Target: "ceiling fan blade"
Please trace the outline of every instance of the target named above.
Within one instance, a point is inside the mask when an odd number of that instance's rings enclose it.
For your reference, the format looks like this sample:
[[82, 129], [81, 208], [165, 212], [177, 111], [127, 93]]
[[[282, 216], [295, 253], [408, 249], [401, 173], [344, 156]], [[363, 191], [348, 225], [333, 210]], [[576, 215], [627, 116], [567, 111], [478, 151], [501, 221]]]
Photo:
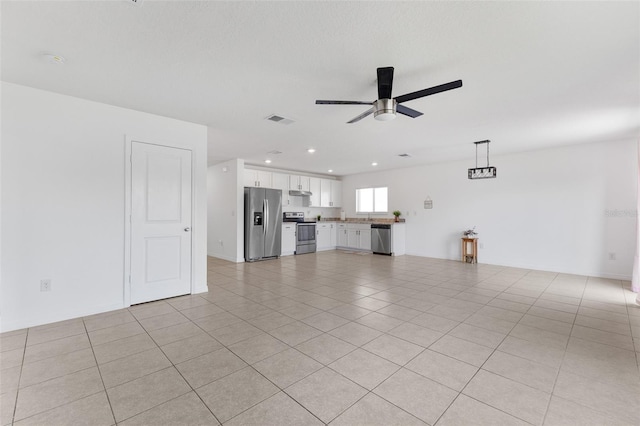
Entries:
[[398, 104], [396, 108], [396, 112], [400, 114], [414, 118], [421, 116], [423, 113], [412, 109], [402, 105]]
[[354, 123], [358, 121], [373, 113], [375, 109], [374, 107], [373, 107], [368, 110], [349, 121], [347, 123], [349, 124]]
[[462, 87], [462, 80], [459, 80], [452, 82], [429, 88], [396, 97], [395, 100], [400, 103], [431, 95], [450, 90]]
[[394, 68], [392, 67], [384, 67], [382, 68], [377, 68], [378, 99], [390, 99], [392, 91]]
[[315, 104], [326, 104], [347, 105], [371, 105], [372, 103], [373, 102], [355, 101], [348, 101], [326, 100], [316, 100]]

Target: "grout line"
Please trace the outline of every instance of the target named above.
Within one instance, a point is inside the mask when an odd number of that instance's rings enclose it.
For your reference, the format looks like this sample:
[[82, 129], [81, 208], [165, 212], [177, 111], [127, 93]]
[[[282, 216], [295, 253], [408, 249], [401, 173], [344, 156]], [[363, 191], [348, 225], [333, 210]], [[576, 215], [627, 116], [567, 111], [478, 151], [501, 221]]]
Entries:
[[20, 395], [20, 382], [22, 378], [22, 373], [24, 365], [24, 361], [26, 356], [26, 351], [30, 328], [27, 328], [27, 331], [25, 335], [25, 340], [24, 342], [22, 360], [20, 366], [20, 371], [18, 376], [18, 380], [15, 399], [12, 413], [11, 418], [11, 425], [14, 425], [15, 417], [17, 410], [18, 399]]
[[102, 385], [107, 399], [114, 423], [116, 423], [115, 413], [114, 413], [112, 404], [111, 403], [109, 395], [102, 376], [102, 372], [99, 366], [94, 350], [93, 345], [89, 337], [88, 332], [86, 326], [83, 319], [83, 325], [85, 329], [85, 333], [87, 334], [87, 339], [88, 339], [95, 364], [95, 368], [96, 368], [99, 374]]

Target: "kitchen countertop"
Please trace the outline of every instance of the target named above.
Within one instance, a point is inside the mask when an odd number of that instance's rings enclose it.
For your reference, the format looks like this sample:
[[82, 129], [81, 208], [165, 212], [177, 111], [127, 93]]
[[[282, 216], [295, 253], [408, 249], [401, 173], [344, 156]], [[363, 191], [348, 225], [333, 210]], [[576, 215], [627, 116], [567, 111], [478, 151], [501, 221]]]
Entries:
[[399, 222], [396, 222], [395, 219], [383, 218], [374, 219], [354, 218], [347, 218], [344, 220], [340, 220], [340, 218], [322, 218], [319, 222], [332, 222], [343, 223], [366, 224], [385, 224], [404, 223], [406, 219], [400, 219]]

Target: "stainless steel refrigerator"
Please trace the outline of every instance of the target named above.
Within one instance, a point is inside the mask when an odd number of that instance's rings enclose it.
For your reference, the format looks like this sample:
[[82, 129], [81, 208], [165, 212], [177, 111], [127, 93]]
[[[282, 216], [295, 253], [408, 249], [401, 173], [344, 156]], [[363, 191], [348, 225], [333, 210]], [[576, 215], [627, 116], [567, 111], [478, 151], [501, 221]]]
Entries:
[[282, 190], [251, 187], [244, 187], [245, 225], [245, 261], [253, 261], [279, 257], [281, 253], [282, 209]]

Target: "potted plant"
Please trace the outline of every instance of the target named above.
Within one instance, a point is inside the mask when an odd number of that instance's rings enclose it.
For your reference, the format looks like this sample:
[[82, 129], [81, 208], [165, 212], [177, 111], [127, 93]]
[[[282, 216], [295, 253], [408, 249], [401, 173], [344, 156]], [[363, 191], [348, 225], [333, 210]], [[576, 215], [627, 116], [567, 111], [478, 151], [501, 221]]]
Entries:
[[392, 212], [395, 217], [395, 222], [399, 222], [399, 218], [401, 215], [401, 211], [397, 210], [396, 210]]
[[316, 217], [318, 222], [321, 221], [321, 216], [319, 213]]
[[475, 232], [475, 225], [472, 229], [468, 229], [464, 231], [463, 230], [463, 235], [467, 238], [476, 238], [476, 237], [478, 234], [479, 233]]

